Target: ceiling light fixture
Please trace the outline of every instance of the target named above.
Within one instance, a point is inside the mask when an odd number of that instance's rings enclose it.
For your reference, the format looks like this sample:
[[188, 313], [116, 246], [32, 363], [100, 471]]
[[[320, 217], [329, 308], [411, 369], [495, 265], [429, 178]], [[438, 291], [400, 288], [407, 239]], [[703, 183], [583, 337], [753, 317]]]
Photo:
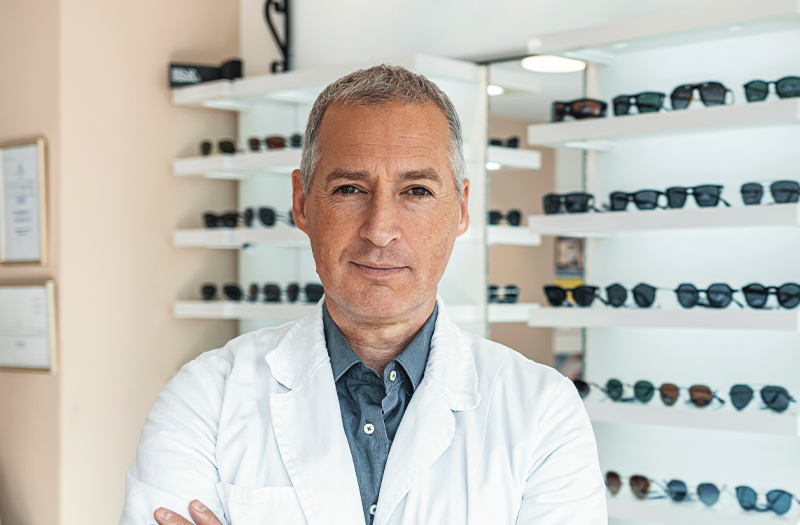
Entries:
[[487, 88], [487, 94], [490, 96], [497, 96], [501, 95], [505, 93], [505, 89], [503, 87], [495, 85], [488, 85]]
[[551, 55], [533, 55], [522, 59], [521, 66], [525, 69], [536, 72], [547, 73], [562, 73], [583, 71], [586, 67], [586, 63], [582, 61], [568, 58]]
[[485, 163], [487, 164], [485, 165], [486, 169], [491, 171], [498, 170], [502, 168], [502, 165], [499, 163], [490, 161]]

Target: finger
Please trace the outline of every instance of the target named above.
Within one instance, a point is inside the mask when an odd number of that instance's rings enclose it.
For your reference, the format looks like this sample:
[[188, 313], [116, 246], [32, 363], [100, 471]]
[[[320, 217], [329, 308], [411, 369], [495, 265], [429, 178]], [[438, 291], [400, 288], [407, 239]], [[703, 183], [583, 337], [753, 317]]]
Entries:
[[155, 511], [154, 516], [159, 525], [192, 525], [190, 521], [187, 520], [182, 516], [162, 506]]
[[222, 525], [221, 523], [214, 513], [207, 508], [203, 503], [198, 500], [194, 500], [190, 503], [189, 508], [190, 512], [197, 525]]

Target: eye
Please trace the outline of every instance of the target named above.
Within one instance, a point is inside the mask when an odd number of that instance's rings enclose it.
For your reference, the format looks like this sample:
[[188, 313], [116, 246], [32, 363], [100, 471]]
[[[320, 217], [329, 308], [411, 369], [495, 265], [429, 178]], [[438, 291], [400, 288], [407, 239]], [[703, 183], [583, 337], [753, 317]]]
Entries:
[[427, 196], [432, 194], [427, 188], [421, 187], [414, 187], [409, 190], [410, 194], [413, 196], [418, 197], [422, 197]]
[[360, 191], [354, 186], [350, 185], [346, 185], [338, 188], [334, 191], [337, 193], [345, 195], [352, 195], [357, 193]]

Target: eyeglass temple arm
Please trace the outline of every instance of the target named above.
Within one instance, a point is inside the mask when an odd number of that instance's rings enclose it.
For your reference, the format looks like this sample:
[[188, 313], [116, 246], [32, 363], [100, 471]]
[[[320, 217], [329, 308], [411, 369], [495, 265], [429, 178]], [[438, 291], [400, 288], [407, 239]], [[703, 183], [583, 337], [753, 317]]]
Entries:
[[720, 201], [727, 207], [731, 207], [730, 203], [725, 200], [724, 198], [720, 197]]

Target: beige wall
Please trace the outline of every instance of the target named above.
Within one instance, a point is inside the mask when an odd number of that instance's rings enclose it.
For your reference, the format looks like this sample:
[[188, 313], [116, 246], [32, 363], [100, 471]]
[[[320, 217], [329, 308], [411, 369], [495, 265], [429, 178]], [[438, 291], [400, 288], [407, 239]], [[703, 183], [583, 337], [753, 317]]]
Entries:
[[[490, 179], [489, 209], [498, 209], [505, 213], [510, 209], [521, 209], [523, 216], [523, 226], [527, 224], [526, 219], [527, 215], [543, 213], [541, 201], [544, 194], [553, 190], [554, 178], [554, 150], [547, 148], [534, 148], [524, 144], [527, 123], [506, 118], [492, 117], [490, 136], [504, 139], [515, 135], [520, 137], [520, 148], [537, 149], [542, 153], [542, 166], [540, 170], [525, 171], [521, 170], [491, 172]], [[541, 286], [554, 280], [554, 245], [552, 237], [544, 237], [540, 247], [509, 246], [491, 246], [488, 251], [489, 283], [501, 286], [515, 284], [521, 288], [519, 302], [546, 304]], [[535, 361], [553, 366], [552, 344], [552, 328], [530, 328], [524, 323], [496, 323], [491, 325], [491, 338], [516, 350]]]

